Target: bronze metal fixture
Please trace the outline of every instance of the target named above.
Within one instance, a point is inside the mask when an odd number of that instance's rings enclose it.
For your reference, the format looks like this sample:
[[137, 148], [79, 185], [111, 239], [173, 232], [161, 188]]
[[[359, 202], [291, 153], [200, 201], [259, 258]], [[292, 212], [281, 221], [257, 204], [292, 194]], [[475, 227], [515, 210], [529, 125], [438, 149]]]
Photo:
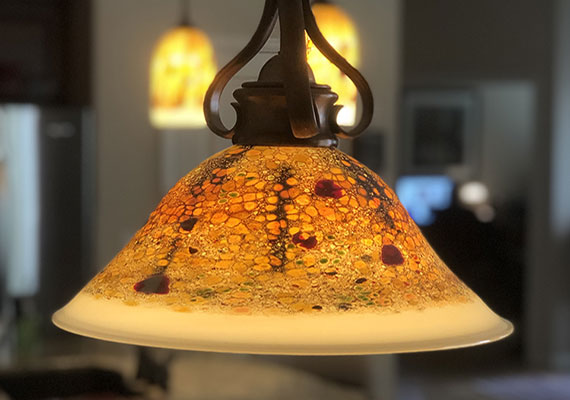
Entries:
[[[232, 139], [234, 144], [249, 145], [274, 145], [336, 147], [339, 138], [355, 138], [370, 125], [373, 113], [373, 98], [369, 85], [359, 71], [354, 68], [327, 42], [318, 27], [311, 9], [311, 0], [266, 0], [260, 23], [249, 42], [241, 52], [218, 72], [205, 97], [204, 108], [207, 124], [212, 131], [219, 136]], [[343, 106], [334, 104], [338, 98], [329, 86], [316, 84], [306, 58], [306, 42], [305, 31], [321, 53], [350, 78], [357, 88], [362, 100], [362, 114], [358, 123], [347, 132], [336, 123], [336, 115]], [[220, 116], [220, 101], [223, 90], [233, 76], [260, 52], [272, 33], [279, 16], [281, 38], [279, 54], [268, 61], [262, 69], [257, 81], [245, 83], [233, 94], [238, 103], [231, 103], [237, 114], [236, 125], [229, 130], [223, 123]]]

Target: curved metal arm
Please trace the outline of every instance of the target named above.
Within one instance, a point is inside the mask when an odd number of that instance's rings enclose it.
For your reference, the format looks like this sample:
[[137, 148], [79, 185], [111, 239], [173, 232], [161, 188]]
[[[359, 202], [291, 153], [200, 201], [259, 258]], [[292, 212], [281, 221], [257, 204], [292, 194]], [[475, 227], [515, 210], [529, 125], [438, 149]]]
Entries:
[[367, 82], [360, 72], [349, 64], [328, 42], [320, 31], [317, 24], [311, 8], [310, 0], [303, 0], [303, 7], [306, 30], [310, 38], [321, 53], [344, 73], [348, 76], [351, 81], [355, 84], [362, 100], [363, 110], [361, 118], [357, 125], [348, 131], [343, 130], [336, 122], [336, 116], [341, 107], [339, 106], [335, 107], [336, 111], [333, 115], [334, 119], [331, 123], [332, 127], [337, 135], [342, 138], [354, 138], [364, 131], [370, 124], [372, 120], [374, 108], [374, 103], [371, 90]]
[[269, 38], [274, 28], [277, 18], [277, 4], [276, 0], [267, 0], [258, 27], [250, 40], [243, 50], [218, 72], [207, 92], [204, 101], [204, 113], [208, 127], [216, 134], [224, 138], [231, 138], [234, 134], [234, 128], [228, 130], [223, 123], [220, 116], [220, 99], [224, 89], [233, 76], [251, 60], [263, 47]]
[[309, 77], [309, 69], [306, 58], [306, 46], [305, 27], [302, 3], [298, 1], [286, 0], [278, 0], [278, 4], [281, 34], [281, 48], [280, 52], [283, 71], [283, 79], [290, 123], [293, 135], [299, 139], [306, 139], [315, 136], [319, 133], [319, 129], [315, 112]]

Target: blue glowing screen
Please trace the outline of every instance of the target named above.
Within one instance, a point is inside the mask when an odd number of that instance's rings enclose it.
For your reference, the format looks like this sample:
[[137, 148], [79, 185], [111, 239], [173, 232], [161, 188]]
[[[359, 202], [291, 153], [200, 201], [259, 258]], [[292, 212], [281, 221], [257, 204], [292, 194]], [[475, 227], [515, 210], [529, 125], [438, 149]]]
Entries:
[[431, 175], [429, 176], [403, 176], [398, 179], [396, 183], [396, 193], [402, 203], [409, 213], [412, 218], [418, 225], [423, 226], [429, 225], [433, 223], [435, 219], [435, 215], [434, 211], [447, 209], [451, 206], [453, 193], [454, 183], [449, 177], [441, 175]]

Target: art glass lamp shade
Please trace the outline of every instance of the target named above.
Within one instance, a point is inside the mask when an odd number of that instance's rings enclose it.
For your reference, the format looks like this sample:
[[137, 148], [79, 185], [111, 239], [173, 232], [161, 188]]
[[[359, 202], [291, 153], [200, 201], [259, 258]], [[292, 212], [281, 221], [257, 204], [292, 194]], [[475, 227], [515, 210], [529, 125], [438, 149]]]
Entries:
[[217, 71], [213, 48], [207, 36], [195, 27], [181, 26], [165, 34], [160, 40], [153, 53], [150, 72], [150, 119], [153, 126], [160, 129], [200, 128], [206, 126], [203, 110], [203, 103], [205, 94]]
[[336, 149], [316, 147], [234, 146], [205, 161], [178, 182], [162, 200], [145, 225], [122, 251], [68, 304], [54, 315], [54, 322], [63, 329], [91, 337], [134, 344], [196, 350], [283, 354], [353, 354], [407, 352], [469, 346], [499, 339], [512, 332], [512, 325], [495, 314], [447, 268], [430, 247], [393, 192], [376, 174], [355, 160]]
[[[338, 6], [327, 3], [315, 3], [312, 8], [315, 18], [322, 33], [329, 43], [352, 65], [358, 69], [360, 60], [359, 38], [354, 24], [350, 17]], [[338, 103], [344, 105], [337, 117], [337, 122], [343, 126], [350, 126], [355, 124], [357, 109], [357, 89], [348, 77], [322, 54], [309, 39], [307, 58], [315, 77], [316, 82], [328, 84], [339, 97]]]

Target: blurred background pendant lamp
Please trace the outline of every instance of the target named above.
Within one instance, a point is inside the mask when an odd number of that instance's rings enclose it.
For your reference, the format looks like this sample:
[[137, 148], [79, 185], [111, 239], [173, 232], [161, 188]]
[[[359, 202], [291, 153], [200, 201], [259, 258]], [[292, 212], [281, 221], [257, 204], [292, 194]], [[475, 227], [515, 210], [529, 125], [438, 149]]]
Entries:
[[[327, 40], [350, 64], [356, 68], [360, 67], [360, 45], [357, 30], [354, 23], [348, 14], [340, 7], [326, 0], [319, 0], [314, 2], [312, 8], [318, 27]], [[330, 61], [314, 46], [313, 42], [309, 38], [307, 56], [309, 64], [314, 74], [316, 82], [328, 84], [339, 97], [338, 103], [344, 105], [337, 115], [337, 122], [342, 126], [350, 126], [355, 123], [357, 112], [357, 100], [358, 94], [355, 86], [347, 75]]]
[[[217, 75], [205, 98], [205, 117], [212, 132], [233, 140], [234, 146], [206, 160], [175, 185], [128, 244], [74, 299], [52, 317], [55, 325], [75, 333], [101, 339], [151, 346], [212, 351], [282, 354], [362, 354], [419, 351], [463, 347], [497, 340], [512, 333], [512, 325], [495, 314], [447, 268], [433, 251], [391, 189], [375, 173], [351, 157], [335, 149], [339, 137], [356, 137], [371, 123], [373, 104], [370, 88], [362, 76], [324, 39], [316, 24], [309, 0], [267, 0], [259, 26], [247, 46]], [[327, 86], [316, 84], [306, 60], [305, 29], [316, 47], [354, 82], [362, 98], [362, 117], [350, 131], [338, 125], [337, 95]], [[219, 116], [220, 97], [229, 79], [261, 50], [273, 29], [279, 15], [281, 34], [281, 52], [266, 63], [255, 82], [246, 82], [233, 94], [238, 103], [236, 126], [227, 130]]]
[[207, 35], [189, 22], [189, 0], [181, 0], [183, 21], [180, 25], [164, 34], [157, 44], [153, 53], [150, 68], [150, 103], [149, 114], [152, 125], [158, 129], [196, 129], [206, 126], [203, 111], [203, 103], [205, 94], [215, 75], [217, 69], [213, 47]]

